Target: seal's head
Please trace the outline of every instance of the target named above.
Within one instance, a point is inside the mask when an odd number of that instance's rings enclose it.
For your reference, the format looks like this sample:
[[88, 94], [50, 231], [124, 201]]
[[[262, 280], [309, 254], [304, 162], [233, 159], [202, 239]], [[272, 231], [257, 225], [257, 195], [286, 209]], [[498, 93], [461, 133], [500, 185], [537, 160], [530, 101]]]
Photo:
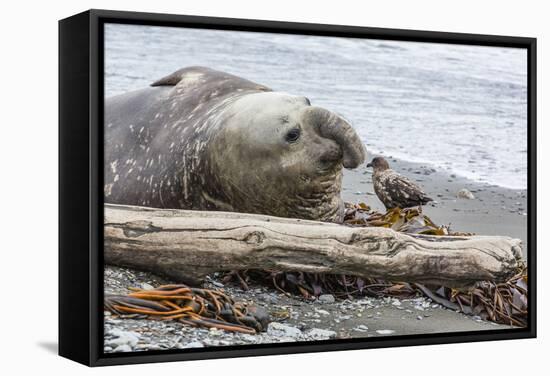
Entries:
[[381, 172], [390, 169], [389, 163], [382, 157], [375, 157], [371, 162], [367, 164], [367, 167], [372, 167], [374, 172]]
[[312, 106], [307, 98], [276, 92], [266, 92], [245, 95], [233, 102], [224, 113], [223, 130], [217, 133], [208, 153], [211, 160], [210, 166], [221, 192], [225, 195], [221, 200], [230, 210], [336, 222], [343, 220], [344, 208], [340, 196], [342, 177], [342, 167], [355, 168], [364, 162], [366, 155], [364, 145], [349, 123], [339, 116], [325, 109]]

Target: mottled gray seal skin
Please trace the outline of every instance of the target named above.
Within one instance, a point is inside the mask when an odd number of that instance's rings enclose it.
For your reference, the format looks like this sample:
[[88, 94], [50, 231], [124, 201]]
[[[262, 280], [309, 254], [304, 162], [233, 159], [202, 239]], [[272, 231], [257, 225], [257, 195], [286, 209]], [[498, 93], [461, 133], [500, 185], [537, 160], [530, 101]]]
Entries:
[[340, 196], [342, 177], [342, 167], [355, 168], [364, 162], [366, 154], [363, 144], [351, 126], [342, 118], [327, 110], [312, 106], [307, 98], [274, 91], [264, 86], [233, 75], [203, 67], [189, 67], [180, 70], [154, 83], [151, 87], [105, 99], [105, 163], [104, 184], [105, 202], [112, 203], [167, 208], [232, 211], [328, 221], [342, 221], [344, 209]]

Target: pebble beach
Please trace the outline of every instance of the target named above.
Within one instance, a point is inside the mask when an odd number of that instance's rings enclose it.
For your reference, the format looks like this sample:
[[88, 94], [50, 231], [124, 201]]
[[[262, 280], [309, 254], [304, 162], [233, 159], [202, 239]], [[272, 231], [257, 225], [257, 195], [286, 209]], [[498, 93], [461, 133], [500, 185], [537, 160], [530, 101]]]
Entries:
[[[230, 332], [218, 329], [196, 328], [174, 321], [163, 321], [140, 318], [121, 318], [104, 311], [104, 353], [162, 350], [180, 350], [218, 346], [251, 345], [319, 341], [335, 339], [362, 338], [417, 334], [505, 329], [510, 327], [482, 320], [475, 316], [469, 316], [449, 310], [424, 297], [405, 299], [364, 297], [351, 300], [338, 300], [330, 294], [322, 295], [317, 299], [307, 301], [297, 296], [290, 296], [263, 285], [252, 285], [245, 291], [237, 285], [222, 283], [218, 274], [210, 276], [204, 287], [221, 289], [236, 301], [257, 305], [266, 309], [273, 320], [265, 331], [255, 335]], [[149, 288], [171, 282], [153, 274], [123, 268], [107, 266], [105, 270], [105, 294], [126, 294], [130, 292], [129, 287]]]

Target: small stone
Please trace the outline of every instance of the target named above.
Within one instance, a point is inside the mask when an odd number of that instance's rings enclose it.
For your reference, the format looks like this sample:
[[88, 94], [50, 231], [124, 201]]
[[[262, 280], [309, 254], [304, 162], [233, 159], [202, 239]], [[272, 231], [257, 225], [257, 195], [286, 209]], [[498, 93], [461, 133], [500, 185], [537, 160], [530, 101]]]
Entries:
[[265, 293], [264, 293], [260, 295], [259, 298], [266, 302], [271, 304], [275, 304], [278, 303], [278, 297], [273, 294]]
[[257, 338], [257, 336], [248, 334], [242, 334], [241, 337], [244, 341], [251, 342], [256, 342]]
[[316, 328], [315, 328], [313, 329], [312, 329], [306, 333], [309, 337], [315, 340], [321, 340], [328, 339], [336, 337], [336, 333], [335, 331]]
[[129, 345], [125, 344], [123, 344], [118, 346], [112, 351], [117, 352], [131, 352], [132, 350], [132, 349]]
[[365, 325], [361, 324], [354, 328], [355, 331], [364, 332], [368, 331], [368, 327]]
[[331, 314], [327, 311], [322, 309], [316, 309], [316, 312], [322, 315], [329, 315]]
[[268, 325], [267, 334], [277, 337], [283, 337], [296, 338], [301, 336], [302, 334], [301, 330], [295, 327], [276, 322], [273, 322]]
[[395, 333], [395, 332], [396, 331], [387, 329], [383, 329], [381, 330], [376, 330], [376, 333], [382, 335], [389, 335]]
[[457, 197], [463, 199], [475, 199], [475, 197], [472, 192], [465, 188], [462, 189], [457, 192]]
[[335, 299], [333, 295], [329, 294], [323, 294], [318, 297], [318, 301], [321, 303], [326, 304], [330, 304], [335, 302]]
[[140, 337], [140, 334], [128, 331], [123, 331], [119, 329], [115, 328], [106, 334], [112, 335], [115, 338], [105, 341], [104, 345], [113, 347], [117, 347], [123, 345], [128, 345], [133, 347], [137, 344]]
[[150, 290], [154, 289], [154, 287], [148, 283], [144, 282], [145, 283], [141, 283], [140, 286], [143, 290]]
[[204, 347], [204, 344], [202, 342], [198, 341], [193, 341], [191, 342], [179, 347], [183, 349], [188, 348], [200, 348]]
[[424, 318], [421, 316], [417, 316], [417, 318], [416, 316], [417, 320], [421, 320]]
[[210, 328], [209, 333], [212, 336], [221, 336], [223, 334], [222, 331], [214, 327], [212, 328]]
[[210, 281], [215, 287], [222, 288], [225, 286], [223, 284], [217, 281], [212, 280]]

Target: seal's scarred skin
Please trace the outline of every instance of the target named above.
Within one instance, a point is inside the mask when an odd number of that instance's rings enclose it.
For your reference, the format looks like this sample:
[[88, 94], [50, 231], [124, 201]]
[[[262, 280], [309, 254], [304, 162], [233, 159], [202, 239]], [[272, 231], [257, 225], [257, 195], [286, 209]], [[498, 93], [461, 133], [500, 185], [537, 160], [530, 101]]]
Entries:
[[343, 204], [340, 196], [343, 167], [354, 168], [364, 162], [366, 154], [363, 144], [351, 126], [342, 118], [327, 110], [312, 106], [307, 98], [274, 91], [266, 87], [233, 75], [202, 67], [188, 67], [180, 70], [154, 83], [151, 87], [105, 99], [105, 159], [104, 186], [105, 202], [121, 204], [168, 208], [233, 211], [329, 221], [341, 221], [343, 217]]

